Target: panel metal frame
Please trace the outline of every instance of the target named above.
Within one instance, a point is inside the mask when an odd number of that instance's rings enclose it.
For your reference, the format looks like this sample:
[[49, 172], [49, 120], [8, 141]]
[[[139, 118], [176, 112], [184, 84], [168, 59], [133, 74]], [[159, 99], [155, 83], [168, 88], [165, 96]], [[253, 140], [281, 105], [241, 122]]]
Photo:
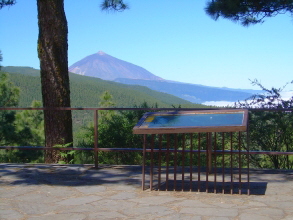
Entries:
[[[247, 129], [248, 113], [247, 109], [236, 109], [231, 110], [216, 110], [182, 111], [160, 112], [151, 112], [145, 113], [133, 129], [133, 134], [155, 134], [188, 133], [211, 132], [231, 132], [246, 131]], [[218, 126], [186, 126], [174, 127], [176, 126], [168, 127], [150, 127], [144, 126], [146, 121], [151, 117], [159, 116], [174, 115], [179, 115], [202, 114], [232, 114], [234, 113], [236, 114], [243, 113], [243, 118], [242, 123], [238, 125]]]

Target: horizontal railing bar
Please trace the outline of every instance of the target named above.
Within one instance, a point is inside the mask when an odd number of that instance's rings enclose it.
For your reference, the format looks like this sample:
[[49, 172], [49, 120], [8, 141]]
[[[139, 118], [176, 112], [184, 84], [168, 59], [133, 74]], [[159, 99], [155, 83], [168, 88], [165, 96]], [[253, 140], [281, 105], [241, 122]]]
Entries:
[[250, 152], [244, 151], [243, 154], [258, 154], [273, 155], [293, 155], [293, 152], [286, 152], [270, 151], [248, 151]]
[[226, 109], [230, 109], [231, 111], [231, 108], [132, 108], [123, 107], [111, 108], [91, 107], [42, 107], [38, 108], [28, 107], [0, 107], [0, 111], [3, 110], [115, 110], [134, 110], [142, 111], [140, 110], [148, 111], [152, 111], [154, 110], [159, 111], [166, 110], [170, 111], [185, 110], [213, 110]]
[[[57, 147], [48, 148], [46, 147], [42, 147], [24, 146], [0, 146], [0, 149], [13, 150], [17, 149], [20, 150], [50, 150], [67, 151], [75, 150], [88, 151], [93, 151], [96, 149], [94, 148], [80, 148], [76, 147], [72, 148], [68, 147], [67, 148]], [[97, 148], [98, 151], [141, 151], [144, 149], [140, 148]]]
[[[148, 111], [160, 111], [164, 110], [169, 111], [175, 111], [179, 110], [182, 111], [182, 110], [186, 111], [191, 110], [189, 111], [196, 110], [226, 110], [224, 109], [231, 110], [235, 109], [239, 110], [239, 108], [132, 108], [123, 107], [111, 108], [89, 107], [42, 107], [38, 108], [28, 107], [0, 107], [0, 111], [3, 110], [126, 110], [141, 111], [139, 110]], [[245, 108], [251, 111], [285, 111], [283, 112], [289, 111], [293, 111], [293, 108], [286, 109], [282, 108], [271, 109], [263, 108]]]
[[141, 148], [98, 148], [98, 151], [105, 151], [112, 152], [110, 151], [114, 152], [119, 151], [124, 151], [128, 152], [132, 151], [137, 152], [141, 152], [144, 150]]
[[95, 149], [93, 148], [68, 148], [54, 147], [50, 148], [46, 147], [32, 146], [0, 146], [0, 149], [9, 149], [14, 150], [12, 149], [27, 150], [81, 150], [90, 151]]
[[[96, 149], [92, 148], [80, 148], [76, 147], [72, 148], [61, 148], [57, 147], [49, 148], [43, 147], [23, 146], [0, 146], [0, 149], [4, 149], [11, 150], [15, 149], [24, 150], [62, 150], [60, 151], [76, 150], [93, 151]], [[288, 152], [268, 151], [241, 151], [233, 150], [235, 151], [225, 150], [226, 151], [219, 150], [215, 150], [217, 151], [212, 151], [212, 154], [240, 154], [238, 153], [245, 154], [255, 154], [276, 155], [293, 155], [293, 152]], [[199, 150], [201, 151], [195, 150], [184, 150], [176, 149], [178, 150], [172, 149], [146, 149], [146, 152], [152, 152], [152, 151], [157, 153], [160, 152], [167, 152], [174, 153], [175, 151], [178, 152], [190, 153], [190, 152], [194, 153], [198, 153], [198, 152], [202, 153], [206, 153], [206, 150]], [[144, 150], [141, 148], [97, 148], [98, 151], [113, 152], [120, 151], [131, 152], [129, 151], [140, 152]]]
[[[293, 155], [293, 152], [286, 152], [268, 151], [241, 151], [235, 150], [231, 151], [229, 150], [221, 151], [223, 150], [218, 150], [214, 151], [214, 150], [210, 153], [215, 154], [232, 154], [230, 153], [236, 154], [240, 154], [238, 153], [245, 154], [260, 154], [277, 155]], [[190, 153], [188, 152], [196, 153], [200, 152], [202, 153], [206, 153], [206, 150], [202, 150], [198, 151], [199, 150], [193, 150], [191, 151], [187, 149], [188, 150], [184, 150], [176, 149], [178, 150], [172, 149], [168, 149], [170, 150], [164, 149], [146, 149], [146, 152], [152, 152], [150, 151], [157, 152], [176, 152], [174, 151], [179, 152]]]

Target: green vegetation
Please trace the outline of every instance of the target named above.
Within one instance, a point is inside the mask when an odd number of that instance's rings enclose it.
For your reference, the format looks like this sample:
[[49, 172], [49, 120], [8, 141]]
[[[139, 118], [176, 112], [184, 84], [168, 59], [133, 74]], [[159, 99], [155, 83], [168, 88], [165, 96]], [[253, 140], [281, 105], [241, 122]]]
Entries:
[[[43, 146], [44, 142], [43, 121], [42, 112], [38, 111], [12, 111], [4, 110], [0, 112], [0, 145], [3, 146]], [[19, 95], [19, 88], [15, 86], [12, 82], [10, 82], [6, 74], [0, 74], [0, 106], [7, 107], [14, 107], [18, 105]], [[6, 152], [1, 151], [0, 156], [0, 161], [5, 162], [39, 162], [43, 160], [39, 158], [43, 155], [43, 151], [35, 151], [31, 152], [22, 150], [15, 150]], [[36, 107], [40, 106], [40, 102], [33, 102], [33, 107]]]
[[[132, 134], [132, 130], [136, 123], [142, 116], [144, 112], [142, 111], [101, 111], [98, 123], [99, 123], [99, 135], [98, 144], [100, 148], [142, 148], [142, 141], [141, 136], [135, 135]], [[133, 152], [99, 152], [99, 163], [112, 164], [141, 164], [142, 160], [141, 153]], [[84, 126], [81, 131], [78, 135], [78, 146], [85, 147], [94, 147], [94, 127], [92, 122], [88, 126]], [[106, 91], [101, 97], [102, 101], [100, 103], [101, 107], [109, 107], [114, 105], [114, 102], [112, 100], [112, 96]], [[83, 157], [91, 160], [81, 161], [84, 163], [93, 163], [93, 152], [79, 152], [86, 155]], [[143, 103], [142, 105], [137, 107], [145, 108], [156, 107], [154, 106], [148, 106], [147, 103]]]
[[[262, 86], [258, 81], [254, 81], [253, 83], [261, 88], [266, 94], [256, 94], [246, 101], [236, 105], [236, 107], [243, 108], [260, 108], [264, 109], [263, 111], [251, 111], [249, 115], [249, 123], [250, 145], [251, 150], [264, 151], [293, 152], [293, 126], [292, 122], [293, 120], [293, 111], [278, 111], [280, 110], [293, 109], [293, 96], [288, 100], [282, 99], [281, 94], [282, 91], [285, 87], [277, 89], [276, 88], [268, 89]], [[282, 169], [293, 169], [293, 158], [288, 156], [278, 155], [251, 155], [251, 161], [256, 167]], [[265, 109], [274, 110], [276, 111], [264, 111]]]
[[[2, 51], [0, 49], [0, 61], [1, 63], [3, 59], [2, 55]], [[0, 72], [2, 67], [0, 63]]]
[[210, 0], [207, 2], [206, 13], [216, 20], [220, 17], [225, 18], [231, 20], [235, 22], [240, 22], [243, 26], [247, 26], [253, 24], [261, 23], [264, 22], [264, 19], [270, 17], [274, 17], [279, 14], [283, 14], [288, 13], [292, 16], [293, 8], [293, 0], [279, 1], [281, 0], [267, 0], [263, 1], [257, 0], [244, 0], [246, 1], [240, 0]]
[[1, 9], [6, 6], [10, 6], [15, 4], [16, 2], [16, 0], [1, 0], [0, 5], [0, 9]]
[[[9, 107], [13, 107], [17, 105], [19, 96], [19, 88], [15, 87], [14, 84], [9, 81], [7, 75], [1, 73], [0, 78], [0, 106]], [[16, 133], [14, 125], [15, 117], [16, 113], [12, 111], [5, 110], [0, 112], [0, 125], [1, 123], [0, 132], [0, 141], [1, 145], [6, 145], [11, 142], [14, 141]]]
[[7, 66], [3, 67], [2, 71], [10, 73], [19, 73], [23, 75], [36, 76], [40, 77], [40, 70], [35, 69], [31, 67], [14, 66]]

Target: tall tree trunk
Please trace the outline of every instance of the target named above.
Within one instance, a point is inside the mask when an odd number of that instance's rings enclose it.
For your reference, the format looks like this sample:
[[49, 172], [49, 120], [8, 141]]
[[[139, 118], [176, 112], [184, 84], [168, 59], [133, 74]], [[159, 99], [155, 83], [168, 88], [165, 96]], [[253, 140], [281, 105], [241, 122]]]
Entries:
[[[37, 0], [38, 12], [39, 37], [38, 40], [38, 54], [40, 61], [43, 107], [70, 107], [70, 92], [68, 68], [68, 29], [67, 22], [64, 10], [64, 0]], [[46, 110], [44, 113], [46, 147], [52, 147], [58, 144], [73, 143], [72, 128], [72, 122], [71, 111], [52, 111]], [[48, 150], [45, 154], [45, 163], [57, 163], [61, 158], [58, 152]]]

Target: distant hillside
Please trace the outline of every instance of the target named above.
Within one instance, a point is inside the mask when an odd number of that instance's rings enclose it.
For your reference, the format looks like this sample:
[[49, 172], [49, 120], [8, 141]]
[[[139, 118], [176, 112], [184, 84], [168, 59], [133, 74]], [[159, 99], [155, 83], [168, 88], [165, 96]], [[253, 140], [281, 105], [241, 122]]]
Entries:
[[136, 65], [130, 63], [116, 58], [109, 55], [101, 51], [99, 52], [88, 56], [81, 60], [75, 63], [69, 67], [69, 71], [81, 75], [95, 77], [100, 78], [106, 80], [114, 80], [117, 78], [146, 79], [144, 80], [162, 80], [161, 78], [156, 76], [145, 69]]
[[25, 75], [36, 76], [40, 76], [40, 70], [32, 68], [33, 67], [21, 66], [4, 66], [6, 67], [2, 67], [1, 71], [3, 72], [14, 73], [19, 73]]
[[[99, 107], [100, 97], [103, 92], [108, 91], [113, 95], [113, 100], [116, 104], [116, 107], [132, 107], [135, 105], [139, 105], [146, 101], [151, 107], [157, 103], [160, 107], [171, 107], [172, 105], [186, 107], [205, 107], [202, 105], [198, 105], [168, 94], [154, 91], [146, 87], [134, 85], [127, 85], [115, 82], [107, 81], [96, 78], [77, 75], [71, 73], [70, 76], [71, 93], [72, 107]], [[21, 88], [21, 94], [19, 106], [24, 107], [30, 106], [33, 100], [41, 100], [41, 87], [39, 70], [28, 67], [3, 67], [1, 72], [8, 72], [10, 80], [14, 82], [17, 86]]]
[[145, 86], [153, 90], [170, 94], [189, 101], [195, 103], [201, 103], [209, 101], [226, 101], [235, 102], [239, 100], [243, 100], [249, 98], [252, 94], [246, 91], [237, 90], [233, 89], [228, 89], [212, 87], [207, 86], [176, 82], [166, 81], [143, 80], [135, 79], [128, 79], [122, 78], [124, 79], [117, 79], [114, 81], [118, 82], [131, 85], [138, 85]]

